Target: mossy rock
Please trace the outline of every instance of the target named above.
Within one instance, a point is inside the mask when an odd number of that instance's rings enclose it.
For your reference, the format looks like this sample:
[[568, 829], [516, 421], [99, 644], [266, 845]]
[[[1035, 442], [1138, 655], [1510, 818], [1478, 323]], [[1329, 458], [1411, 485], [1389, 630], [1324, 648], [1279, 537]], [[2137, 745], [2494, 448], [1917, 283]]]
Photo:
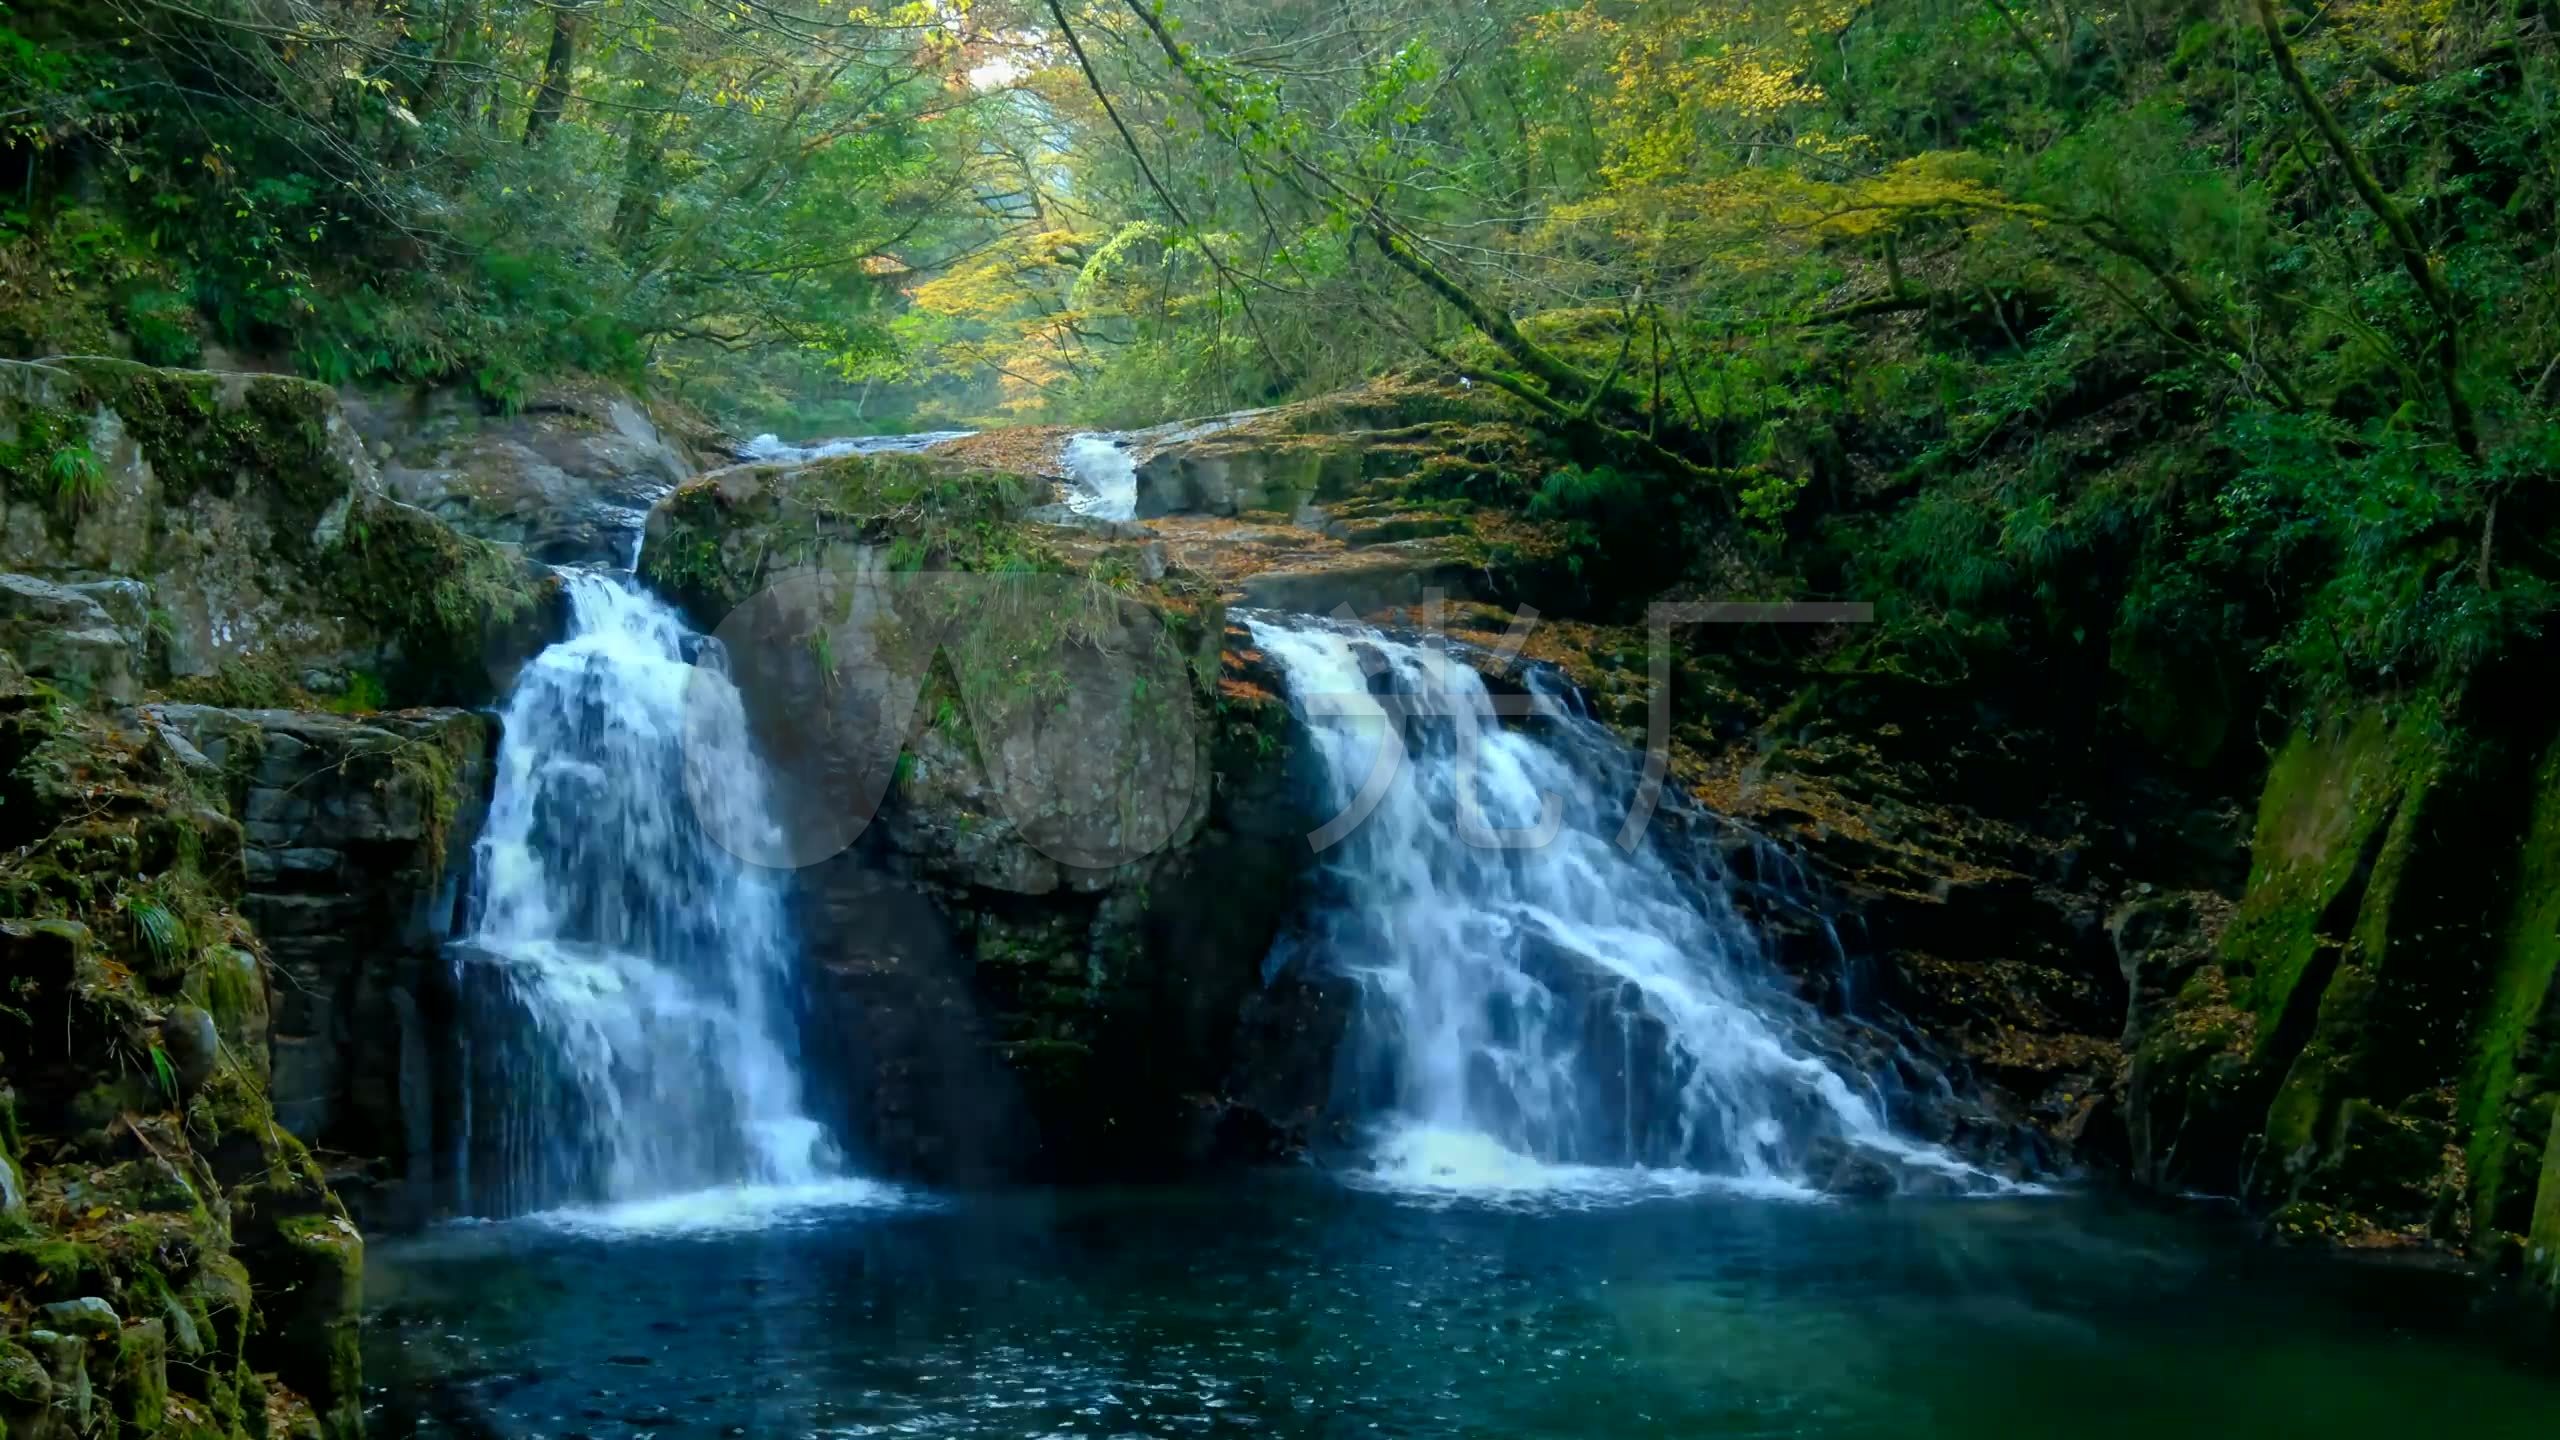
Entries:
[[[84, 357], [0, 369], [0, 494], [10, 522], [0, 568], [59, 579], [107, 572], [148, 581], [157, 599], [153, 648], [176, 685], [201, 700], [288, 702], [374, 690], [373, 704], [487, 701], [559, 620], [545, 605], [547, 576], [513, 549], [461, 536], [430, 515], [383, 496], [369, 461], [327, 387], [284, 377], [164, 369]], [[65, 453], [95, 471], [79, 499], [60, 498]]]
[[258, 1247], [256, 1274], [269, 1331], [252, 1341], [252, 1353], [285, 1384], [310, 1401], [326, 1433], [334, 1437], [362, 1434], [361, 1318], [364, 1246], [362, 1238], [341, 1213], [288, 1217], [277, 1224], [272, 1242]]
[[38, 1415], [50, 1402], [53, 1388], [50, 1375], [37, 1357], [13, 1339], [0, 1338], [0, 1416], [10, 1422], [10, 1433], [16, 1433], [17, 1424]]
[[117, 1338], [115, 1360], [108, 1389], [112, 1409], [117, 1419], [134, 1435], [158, 1434], [168, 1413], [169, 1395], [167, 1344], [162, 1322], [155, 1318], [128, 1323]]
[[224, 1364], [241, 1362], [245, 1356], [245, 1344], [256, 1314], [254, 1292], [247, 1266], [228, 1252], [213, 1252], [200, 1257], [194, 1274], [189, 1278], [179, 1301], [202, 1323], [212, 1361], [206, 1369], [217, 1370]]
[[862, 570], [1063, 573], [1066, 566], [1021, 517], [1045, 493], [1042, 481], [926, 455], [847, 456], [806, 465], [742, 465], [715, 472], [678, 488], [651, 511], [638, 577], [678, 605], [699, 629], [713, 630], [749, 598], [789, 575]]
[[2297, 732], [2277, 756], [2264, 784], [2251, 852], [2252, 870], [2244, 898], [2222, 945], [2225, 962], [2244, 983], [2244, 996], [2266, 1037], [2272, 1039], [2297, 987], [2322, 951], [2344, 944], [2360, 906], [2382, 836], [2419, 777], [2419, 744], [2398, 731], [2382, 710], [2371, 707], [2343, 723]]
[[105, 1250], [96, 1245], [53, 1236], [35, 1236], [0, 1242], [0, 1292], [17, 1295], [36, 1303], [50, 1303], [105, 1292], [114, 1279]]

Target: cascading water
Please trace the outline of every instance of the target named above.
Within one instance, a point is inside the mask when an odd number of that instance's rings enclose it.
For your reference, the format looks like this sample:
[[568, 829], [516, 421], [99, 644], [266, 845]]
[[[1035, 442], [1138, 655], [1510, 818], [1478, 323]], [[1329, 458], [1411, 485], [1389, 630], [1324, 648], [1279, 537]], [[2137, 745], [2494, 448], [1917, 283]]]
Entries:
[[623, 576], [567, 573], [571, 631], [526, 667], [506, 708], [491, 817], [478, 849], [476, 931], [457, 951], [469, 1033], [477, 1040], [473, 1204], [484, 1213], [516, 1213], [565, 1205], [621, 1205], [725, 1187], [814, 1196], [838, 1176], [831, 1144], [802, 1106], [790, 994], [792, 937], [777, 877], [734, 856], [771, 825], [766, 777], [750, 742], [742, 704], [706, 641]]
[[1137, 483], [1135, 461], [1125, 440], [1111, 435], [1081, 434], [1069, 438], [1060, 457], [1069, 480], [1065, 502], [1073, 512], [1099, 520], [1128, 521], [1135, 517]]
[[740, 461], [764, 463], [804, 463], [853, 455], [923, 452], [950, 442], [970, 437], [977, 432], [961, 430], [894, 435], [862, 436], [803, 442], [787, 442], [772, 434], [761, 434], [739, 445], [734, 453]]
[[1551, 691], [1529, 696], [1530, 726], [1506, 729], [1481, 675], [1444, 651], [1314, 619], [1252, 619], [1255, 642], [1282, 667], [1325, 770], [1333, 819], [1318, 836], [1339, 901], [1317, 918], [1315, 943], [1363, 986], [1363, 1031], [1356, 1060], [1360, 1103], [1388, 1117], [1375, 1154], [1382, 1180], [1430, 1189], [1559, 1190], [1703, 1179], [1749, 1189], [1799, 1190], [1816, 1147], [1851, 1147], [1964, 1184], [1985, 1179], [1951, 1157], [1892, 1132], [1879, 1093], [1816, 1056], [1810, 1011], [1760, 976], [1757, 939], [1721, 895], [1684, 882], [1649, 846], [1629, 852], [1615, 843], [1636, 776], [1625, 747]]

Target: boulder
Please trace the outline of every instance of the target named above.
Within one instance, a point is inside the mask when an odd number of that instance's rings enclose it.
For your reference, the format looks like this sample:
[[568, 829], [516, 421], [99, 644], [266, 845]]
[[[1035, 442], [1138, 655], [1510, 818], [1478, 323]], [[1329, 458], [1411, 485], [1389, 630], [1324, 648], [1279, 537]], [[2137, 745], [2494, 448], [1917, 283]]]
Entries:
[[122, 622], [101, 600], [113, 599], [121, 610], [130, 610], [130, 588], [120, 584], [65, 585], [24, 575], [0, 574], [0, 648], [12, 653], [26, 674], [47, 681], [74, 697], [126, 703], [135, 698], [149, 669], [141, 614]]
[[1189, 576], [1144, 580], [1143, 558], [1109, 537], [1033, 519], [1038, 483], [938, 456], [880, 456], [732, 467], [681, 488], [654, 512], [641, 572], [712, 629], [778, 782], [782, 851], [762, 858], [793, 870], [811, 966], [810, 1024], [817, 1093], [846, 1097], [840, 1127], [879, 1168], [944, 1181], [1161, 1175], [1269, 1144], [1220, 1140], [1282, 1129], [1235, 1118], [1241, 1015], [1311, 857], [1294, 813], [1284, 712], [1270, 689], [1228, 680], [1246, 642]]
[[[288, 377], [163, 369], [77, 357], [36, 363], [0, 361], [0, 480], [0, 569], [80, 589], [108, 616], [103, 626], [79, 609], [78, 644], [57, 644], [47, 664], [96, 670], [114, 699], [165, 678], [229, 696], [359, 693], [378, 701], [451, 698], [477, 703], [493, 696], [550, 625], [547, 578], [515, 552], [466, 537], [388, 494], [330, 390]], [[126, 636], [124, 676], [109, 669], [107, 635]], [[153, 664], [135, 663], [148, 643]]]
[[351, 422], [378, 463], [388, 492], [439, 517], [465, 534], [521, 546], [538, 560], [554, 563], [629, 563], [650, 506], [699, 469], [690, 447], [663, 431], [645, 403], [610, 381], [585, 380], [537, 390], [514, 414], [492, 414], [466, 387], [438, 387], [386, 394], [345, 396]]
[[44, 1328], [85, 1339], [111, 1338], [121, 1330], [122, 1320], [109, 1302], [97, 1296], [87, 1296], [41, 1306], [38, 1312]]
[[194, 1094], [211, 1078], [221, 1057], [221, 1037], [211, 1013], [199, 1006], [183, 1005], [174, 1008], [160, 1026], [161, 1044], [169, 1058], [181, 1098]]

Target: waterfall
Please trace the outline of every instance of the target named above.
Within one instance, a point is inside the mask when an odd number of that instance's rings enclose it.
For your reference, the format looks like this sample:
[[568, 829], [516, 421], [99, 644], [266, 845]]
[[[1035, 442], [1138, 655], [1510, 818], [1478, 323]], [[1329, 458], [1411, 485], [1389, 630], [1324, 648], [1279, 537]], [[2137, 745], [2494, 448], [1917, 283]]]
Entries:
[[1067, 440], [1061, 459], [1069, 481], [1065, 497], [1067, 505], [1078, 514], [1102, 520], [1129, 521], [1135, 518], [1137, 492], [1136, 464], [1125, 437], [1100, 434], [1079, 434]]
[[1985, 1180], [1951, 1157], [1892, 1132], [1879, 1090], [1819, 1057], [1814, 1015], [1767, 974], [1755, 935], [1719, 891], [1687, 882], [1648, 845], [1629, 852], [1616, 842], [1638, 776], [1630, 752], [1551, 684], [1531, 690], [1526, 725], [1506, 729], [1481, 675], [1443, 650], [1324, 620], [1252, 618], [1254, 641], [1282, 668], [1327, 780], [1327, 880], [1337, 898], [1315, 918], [1315, 946], [1359, 982], [1363, 1007], [1348, 1079], [1362, 1107], [1384, 1114], [1375, 1171], [1390, 1182], [1439, 1189], [1552, 1189], [1697, 1179], [1753, 1190], [1802, 1192], [1812, 1162], [1853, 1152], [1965, 1187]]
[[476, 931], [454, 952], [473, 1046], [477, 1210], [504, 1214], [569, 1205], [620, 1205], [730, 1186], [806, 1192], [837, 1177], [833, 1147], [802, 1105], [791, 998], [793, 939], [778, 877], [730, 853], [772, 826], [765, 773], [751, 745], [740, 696], [719, 667], [717, 649], [625, 577], [571, 571], [565, 577], [573, 617], [568, 635], [527, 665], [505, 710], [491, 815], [477, 850]]

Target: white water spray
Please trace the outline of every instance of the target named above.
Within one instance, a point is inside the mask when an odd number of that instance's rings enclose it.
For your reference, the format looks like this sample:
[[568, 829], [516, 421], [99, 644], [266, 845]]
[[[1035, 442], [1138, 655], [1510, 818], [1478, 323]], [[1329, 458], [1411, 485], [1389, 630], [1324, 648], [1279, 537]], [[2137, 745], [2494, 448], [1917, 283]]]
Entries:
[[1341, 898], [1318, 919], [1318, 942], [1364, 989], [1358, 1099], [1388, 1118], [1374, 1155], [1378, 1179], [1412, 1189], [1497, 1195], [1547, 1191], [1664, 1192], [1703, 1177], [1754, 1193], [1804, 1192], [1808, 1154], [1827, 1141], [1966, 1183], [1987, 1180], [1944, 1153], [1894, 1134], [1875, 1088], [1847, 1077], [1813, 1051], [1810, 1012], [1762, 975], [1756, 937], [1721, 895], [1682, 882], [1649, 847], [1630, 853], [1615, 843], [1634, 776], [1625, 747], [1554, 693], [1532, 693], [1530, 727], [1505, 729], [1480, 674], [1448, 653], [1325, 621], [1253, 619], [1255, 642], [1283, 668], [1323, 765], [1340, 840], [1324, 859]]
[[1135, 518], [1137, 495], [1136, 463], [1126, 440], [1112, 435], [1081, 434], [1068, 439], [1061, 456], [1069, 481], [1064, 501], [1073, 512], [1099, 520], [1129, 521]]
[[498, 1114], [487, 1116], [505, 1173], [481, 1176], [483, 1206], [507, 1213], [566, 1203], [617, 1205], [722, 1186], [803, 1191], [834, 1179], [838, 1163], [820, 1125], [803, 1110], [790, 1001], [792, 938], [777, 877], [738, 860], [712, 837], [754, 837], [773, 826], [765, 773], [751, 746], [739, 694], [716, 665], [694, 663], [706, 641], [623, 577], [570, 573], [571, 633], [528, 664], [506, 709], [491, 818], [478, 850], [478, 929], [460, 952], [464, 994], [502, 1038], [493, 1045]]

